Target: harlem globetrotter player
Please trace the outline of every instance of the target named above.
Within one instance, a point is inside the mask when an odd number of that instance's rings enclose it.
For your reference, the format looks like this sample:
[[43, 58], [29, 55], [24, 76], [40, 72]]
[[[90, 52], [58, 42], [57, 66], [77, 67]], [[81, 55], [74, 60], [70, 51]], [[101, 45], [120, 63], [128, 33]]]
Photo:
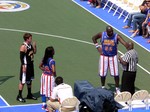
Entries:
[[[120, 92], [119, 85], [119, 74], [117, 51], [117, 46], [118, 42], [119, 42], [125, 46], [127, 49], [128, 47], [128, 45], [121, 36], [113, 32], [113, 28], [111, 26], [107, 26], [106, 29], [106, 31], [102, 32], [99, 33], [92, 37], [93, 42], [95, 45], [97, 49], [100, 54], [99, 65], [99, 75], [101, 79], [101, 84], [102, 88], [105, 88], [105, 84], [106, 76], [108, 71], [108, 67], [109, 68], [111, 76], [113, 76], [115, 81], [116, 91], [116, 93], [119, 93]], [[99, 38], [100, 40], [101, 45], [99, 45], [97, 41]]]
[[34, 54], [35, 54], [37, 49], [36, 48], [36, 44], [34, 41], [32, 44], [32, 35], [29, 33], [25, 33], [23, 36], [24, 41], [20, 48], [20, 59], [21, 63], [20, 74], [19, 92], [17, 98], [15, 99], [21, 102], [25, 102], [25, 100], [22, 96], [22, 92], [25, 84], [27, 84], [28, 93], [26, 99], [31, 99], [36, 100], [38, 99], [34, 96], [33, 95], [31, 92], [32, 81], [34, 78], [34, 67], [33, 62]]
[[47, 111], [46, 99], [50, 99], [50, 98], [52, 94], [53, 89], [55, 85], [56, 69], [55, 65], [55, 61], [53, 57], [54, 57], [55, 52], [53, 47], [52, 46], [48, 46], [45, 50], [45, 52], [42, 60], [39, 66], [39, 67], [42, 71], [41, 80], [41, 85], [40, 92], [42, 100], [42, 105], [43, 103], [42, 109], [46, 111]]

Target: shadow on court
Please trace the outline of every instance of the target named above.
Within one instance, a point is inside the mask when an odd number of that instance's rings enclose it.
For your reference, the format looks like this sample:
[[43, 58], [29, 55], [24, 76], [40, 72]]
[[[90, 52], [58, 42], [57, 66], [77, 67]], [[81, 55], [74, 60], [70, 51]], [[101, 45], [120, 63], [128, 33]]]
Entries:
[[0, 85], [1, 85], [5, 82], [11, 78], [15, 77], [13, 76], [0, 76]]
[[[107, 83], [108, 87], [109, 90], [114, 91], [115, 89], [115, 84], [109, 83]], [[137, 91], [141, 89], [135, 86], [135, 91]], [[121, 85], [120, 86], [121, 88]]]

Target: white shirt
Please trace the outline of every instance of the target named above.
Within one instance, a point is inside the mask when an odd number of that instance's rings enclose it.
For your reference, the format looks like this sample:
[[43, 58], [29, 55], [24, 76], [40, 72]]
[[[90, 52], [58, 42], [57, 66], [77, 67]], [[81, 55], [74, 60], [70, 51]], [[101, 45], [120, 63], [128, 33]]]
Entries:
[[72, 98], [73, 97], [73, 93], [72, 88], [70, 85], [63, 83], [61, 84], [57, 85], [59, 86], [54, 87], [51, 98], [54, 99], [58, 99], [60, 103], [63, 103], [61, 102], [67, 98]]

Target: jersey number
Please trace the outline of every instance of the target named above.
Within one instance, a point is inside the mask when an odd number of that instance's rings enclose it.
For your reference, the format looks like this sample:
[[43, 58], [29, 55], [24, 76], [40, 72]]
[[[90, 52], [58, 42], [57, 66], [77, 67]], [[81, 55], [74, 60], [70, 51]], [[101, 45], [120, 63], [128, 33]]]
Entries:
[[109, 51], [108, 52], [112, 51], [112, 47], [110, 46], [105, 46], [105, 51]]

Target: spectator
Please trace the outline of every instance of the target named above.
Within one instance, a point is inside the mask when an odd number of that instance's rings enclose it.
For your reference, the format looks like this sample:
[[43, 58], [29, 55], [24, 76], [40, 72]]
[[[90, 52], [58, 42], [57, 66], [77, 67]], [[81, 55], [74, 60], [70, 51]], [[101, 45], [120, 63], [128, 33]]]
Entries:
[[32, 81], [34, 78], [34, 67], [33, 62], [34, 54], [35, 54], [37, 49], [36, 48], [36, 44], [34, 41], [32, 44], [32, 35], [29, 33], [25, 33], [23, 37], [24, 41], [20, 48], [20, 60], [21, 64], [20, 71], [20, 77], [19, 90], [16, 100], [20, 101], [21, 102], [25, 102], [25, 100], [22, 96], [22, 92], [24, 87], [25, 82], [27, 85], [28, 92], [27, 99], [31, 99], [36, 100], [38, 99], [31, 93]]
[[88, 0], [87, 4], [89, 4], [93, 7], [97, 6], [96, 5], [96, 0]]
[[101, 8], [101, 0], [96, 0], [97, 3], [96, 8]]
[[50, 46], [45, 49], [45, 53], [43, 58], [39, 66], [39, 67], [43, 72], [41, 76], [41, 85], [40, 92], [42, 100], [43, 105], [42, 108], [44, 110], [48, 109], [47, 108], [46, 101], [47, 97], [49, 99], [52, 93], [53, 89], [55, 85], [55, 78], [56, 74], [55, 59], [54, 61], [53, 57], [55, 53], [54, 48], [51, 46]]
[[68, 98], [72, 98], [73, 96], [73, 91], [71, 86], [67, 84], [66, 85], [63, 81], [63, 78], [59, 76], [59, 78], [58, 76], [55, 80], [55, 82], [57, 86], [55, 87], [54, 87], [53, 91], [52, 96], [51, 96], [49, 101], [47, 101], [47, 108], [49, 112], [53, 112], [55, 110], [59, 109], [61, 104], [63, 101], [64, 100]]
[[143, 2], [139, 7], [139, 10], [140, 8], [141, 12], [134, 13], [129, 15], [128, 21], [126, 26], [122, 27], [126, 29], [131, 27], [131, 23], [133, 27], [132, 30], [131, 30], [128, 32], [134, 33], [137, 29], [138, 26], [137, 25], [138, 22], [143, 21], [144, 21], [145, 17], [146, 19], [147, 9], [147, 4], [146, 6], [147, 1], [145, 0]]
[[149, 43], [150, 43], [150, 40], [146, 41]]
[[[110, 70], [110, 75], [114, 77], [116, 89], [116, 93], [119, 93], [119, 75], [118, 64], [117, 53], [117, 49], [118, 41], [122, 43], [127, 49], [128, 45], [121, 36], [113, 32], [113, 28], [111, 26], [107, 26], [106, 29], [106, 30], [107, 31], [101, 32], [92, 37], [93, 42], [95, 45], [97, 49], [100, 54], [99, 65], [99, 75], [101, 79], [101, 82], [102, 88], [105, 88], [105, 83], [108, 67]], [[97, 41], [99, 38], [102, 46], [102, 47], [99, 46]]]
[[101, 0], [88, 0], [88, 2], [86, 2], [92, 6], [92, 7], [101, 8]]
[[123, 72], [121, 85], [121, 89], [122, 93], [124, 91], [128, 91], [132, 94], [134, 94], [135, 90], [135, 83], [134, 85], [135, 81], [137, 69], [138, 57], [136, 50], [134, 48], [134, 44], [132, 42], [128, 42], [129, 45], [128, 50], [122, 57], [120, 55], [119, 60], [120, 62], [123, 66]]
[[148, 16], [150, 12], [150, 8], [149, 10], [150, 6], [150, 1], [146, 1], [147, 7], [147, 12], [146, 17], [143, 22], [142, 18], [139, 22], [139, 20], [135, 20], [138, 22], [136, 22], [138, 25], [138, 27], [135, 31], [131, 36], [131, 37], [135, 37], [140, 31], [142, 29], [143, 38], [144, 37], [148, 36], [146, 34], [149, 32], [146, 32], [146, 27], [149, 20], [148, 18], [150, 17]]
[[[145, 38], [148, 38], [150, 33], [150, 14], [149, 12], [146, 19], [142, 24], [143, 32], [146, 32], [143, 34], [146, 34], [142, 36]], [[145, 31], [145, 27], [146, 25], [146, 29]]]

